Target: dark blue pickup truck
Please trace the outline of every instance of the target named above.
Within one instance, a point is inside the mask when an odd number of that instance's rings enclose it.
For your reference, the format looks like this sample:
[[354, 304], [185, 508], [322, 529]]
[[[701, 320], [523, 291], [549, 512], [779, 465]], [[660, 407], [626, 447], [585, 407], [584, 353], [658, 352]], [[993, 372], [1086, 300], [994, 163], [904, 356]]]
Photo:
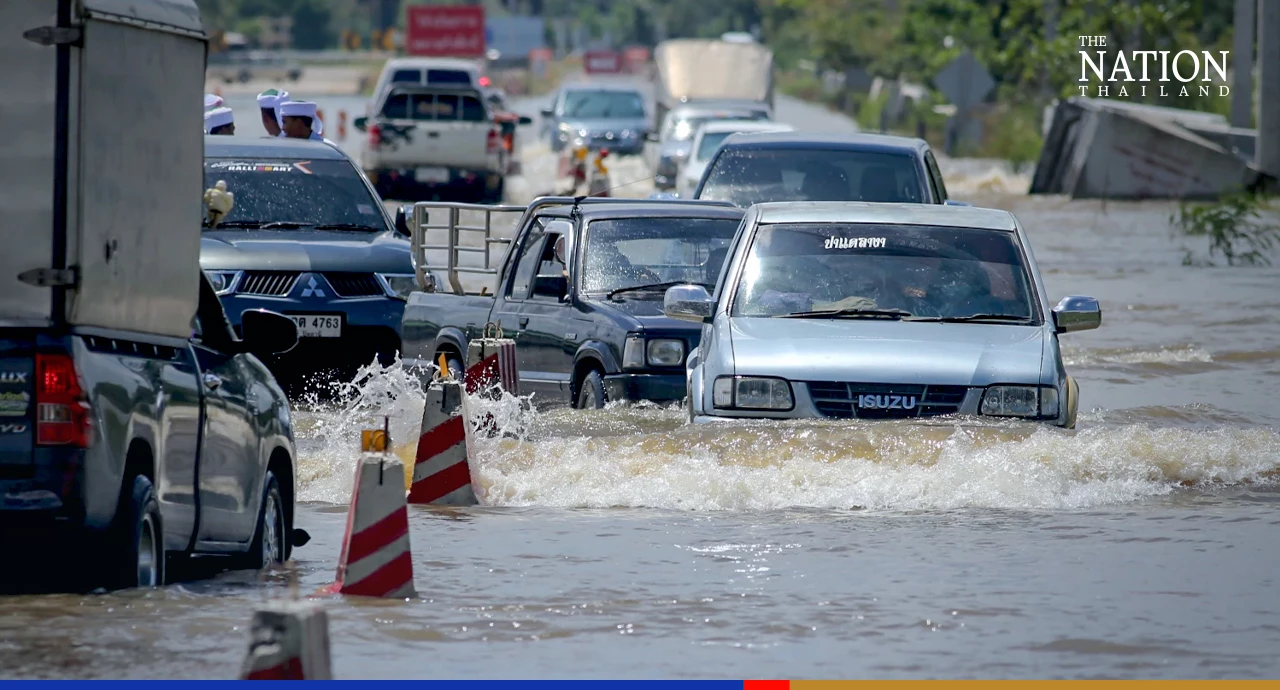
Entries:
[[[575, 407], [602, 407], [611, 400], [674, 402], [686, 398], [685, 363], [688, 352], [699, 343], [700, 327], [663, 316], [662, 303], [665, 288], [685, 282], [713, 287], [744, 212], [730, 204], [713, 202], [548, 197], [534, 200], [527, 208], [429, 202], [415, 205], [411, 227], [417, 277], [423, 291], [410, 294], [401, 329], [407, 363], [430, 364], [445, 356], [451, 370], [458, 371], [470, 339], [481, 337], [486, 324], [493, 323], [516, 342], [521, 394], [533, 393], [535, 404], [569, 404]], [[517, 212], [520, 218], [510, 239], [494, 237], [492, 215]], [[501, 267], [488, 270], [488, 247], [508, 245]], [[427, 251], [446, 251], [447, 263], [438, 269], [427, 264]], [[466, 284], [466, 274], [493, 279], [479, 291]], [[484, 253], [484, 260], [469, 265], [458, 259]], [[467, 214], [483, 215], [483, 224], [465, 223]], [[431, 234], [444, 232], [445, 244], [431, 244]]]

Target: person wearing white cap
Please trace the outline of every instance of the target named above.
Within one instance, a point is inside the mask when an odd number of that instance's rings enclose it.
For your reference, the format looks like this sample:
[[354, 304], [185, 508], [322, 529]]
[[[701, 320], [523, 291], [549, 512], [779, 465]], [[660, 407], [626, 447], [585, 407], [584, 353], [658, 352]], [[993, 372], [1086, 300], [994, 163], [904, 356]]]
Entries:
[[317, 106], [314, 102], [288, 101], [280, 104], [278, 109], [281, 120], [282, 128], [286, 137], [322, 141], [326, 141], [321, 135], [323, 124], [317, 116]]
[[235, 135], [234, 117], [232, 109], [225, 107], [218, 107], [205, 112], [205, 133], [213, 135]]
[[222, 106], [224, 102], [223, 98], [215, 94], [206, 94], [204, 98], [204, 108], [206, 112]]
[[289, 100], [289, 95], [287, 91], [278, 90], [273, 88], [265, 91], [257, 96], [257, 100], [261, 113], [262, 124], [270, 136], [284, 136], [278, 112], [280, 104]]

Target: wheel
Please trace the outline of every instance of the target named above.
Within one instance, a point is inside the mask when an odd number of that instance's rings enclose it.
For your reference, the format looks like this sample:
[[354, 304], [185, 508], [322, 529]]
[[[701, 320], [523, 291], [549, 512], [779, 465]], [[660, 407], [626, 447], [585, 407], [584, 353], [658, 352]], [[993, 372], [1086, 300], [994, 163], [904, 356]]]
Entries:
[[165, 583], [165, 564], [161, 516], [151, 480], [144, 476], [135, 476], [132, 481], [130, 490], [123, 495], [107, 546], [108, 550], [106, 562], [110, 564], [105, 585], [109, 589], [125, 589], [137, 587], [158, 587]]
[[278, 482], [272, 471], [268, 470], [265, 477], [263, 500], [258, 519], [254, 538], [245, 559], [245, 567], [252, 569], [268, 568], [273, 565], [282, 563], [288, 558], [288, 535], [286, 529], [283, 502]]
[[602, 376], [598, 370], [592, 370], [584, 378], [579, 387], [577, 405], [578, 409], [600, 409], [604, 407], [606, 402], [606, 396]]

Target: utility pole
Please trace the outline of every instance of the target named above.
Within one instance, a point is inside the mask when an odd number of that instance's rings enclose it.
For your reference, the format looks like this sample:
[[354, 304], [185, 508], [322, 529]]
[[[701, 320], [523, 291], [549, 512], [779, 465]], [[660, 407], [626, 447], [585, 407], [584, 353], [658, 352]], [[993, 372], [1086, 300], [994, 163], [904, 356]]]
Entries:
[[1280, 179], [1280, 0], [1264, 0], [1258, 3], [1258, 46], [1259, 98], [1256, 158], [1257, 165], [1260, 170], [1274, 178]]
[[1238, 128], [1248, 128], [1252, 126], [1253, 114], [1253, 84], [1254, 40], [1256, 36], [1255, 21], [1258, 15], [1255, 0], [1235, 0], [1234, 39], [1232, 50], [1232, 70], [1230, 124]]

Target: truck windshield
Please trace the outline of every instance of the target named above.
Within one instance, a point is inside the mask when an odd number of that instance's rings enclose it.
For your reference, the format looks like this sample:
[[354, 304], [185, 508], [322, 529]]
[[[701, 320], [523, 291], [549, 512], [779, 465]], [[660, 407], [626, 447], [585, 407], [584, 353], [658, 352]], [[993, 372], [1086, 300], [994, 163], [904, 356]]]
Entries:
[[585, 119], [634, 118], [643, 118], [645, 114], [643, 101], [639, 93], [623, 91], [571, 91], [566, 94], [563, 109], [564, 117]]
[[582, 290], [587, 293], [608, 293], [616, 290], [651, 285], [656, 286], [671, 282], [688, 282], [714, 286], [719, 276], [730, 243], [740, 224], [736, 219], [651, 217], [601, 220], [591, 221], [586, 228]]
[[375, 197], [371, 194], [356, 170], [349, 162], [340, 160], [248, 159], [214, 159], [205, 160], [205, 186], [212, 189], [220, 180], [226, 183], [227, 191], [234, 194], [234, 206], [217, 227], [250, 229], [273, 223], [275, 228], [288, 229], [320, 226], [355, 231], [382, 232], [390, 229]]
[[1032, 323], [1039, 313], [1033, 306], [1031, 282], [1015, 235], [1010, 232], [950, 227], [833, 223], [764, 225], [757, 232], [745, 262], [734, 300], [733, 315], [750, 317], [807, 315], [820, 317], [824, 311], [834, 317], [909, 317], [955, 319], [984, 315], [1000, 321]]
[[922, 203], [928, 199], [916, 160], [910, 155], [857, 150], [779, 149], [731, 149], [723, 150], [714, 162], [698, 198], [727, 201], [743, 207], [756, 203], [779, 201], [857, 201], [895, 203]]

